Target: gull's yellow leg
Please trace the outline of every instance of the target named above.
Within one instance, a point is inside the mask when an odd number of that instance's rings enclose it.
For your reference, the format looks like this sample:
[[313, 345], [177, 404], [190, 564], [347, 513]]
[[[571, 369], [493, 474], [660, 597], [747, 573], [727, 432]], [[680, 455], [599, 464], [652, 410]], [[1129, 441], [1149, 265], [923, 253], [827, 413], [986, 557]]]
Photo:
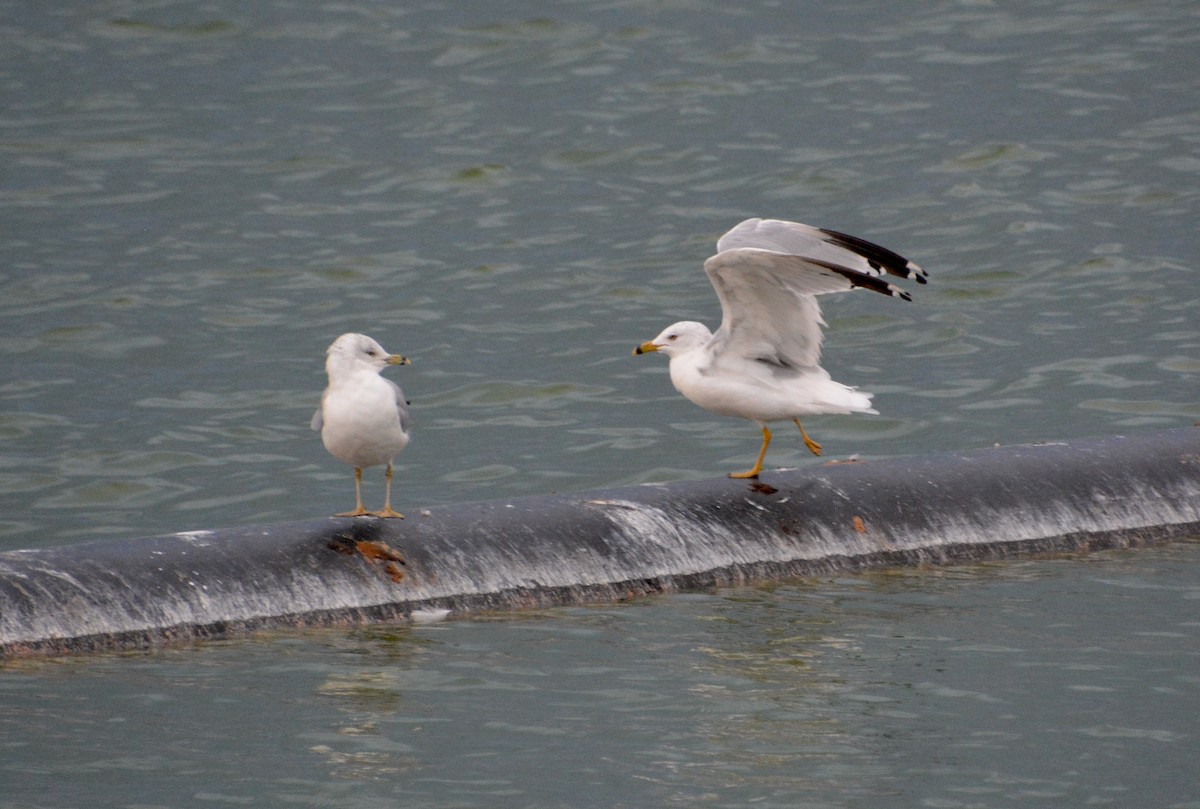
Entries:
[[392, 464], [389, 462], [386, 469], [386, 474], [385, 503], [382, 511], [374, 512], [374, 516], [385, 518], [398, 518], [403, 519], [404, 515], [393, 510], [390, 505], [390, 493], [392, 478]]
[[757, 478], [763, 467], [763, 461], [772, 437], [771, 433], [766, 425], [762, 425], [763, 441], [761, 449], [753, 469], [745, 472], [737, 473], [729, 473], [729, 477], [735, 479], [750, 479]]
[[798, 418], [793, 419], [793, 420], [799, 429], [806, 445], [812, 454], [819, 456], [821, 455], [821, 445], [811, 439], [806, 433]]
[[361, 485], [362, 469], [355, 467], [355, 474], [356, 502], [356, 507], [354, 511], [336, 514], [336, 516], [345, 517], [352, 517], [363, 516], [368, 514], [363, 505], [361, 495]]

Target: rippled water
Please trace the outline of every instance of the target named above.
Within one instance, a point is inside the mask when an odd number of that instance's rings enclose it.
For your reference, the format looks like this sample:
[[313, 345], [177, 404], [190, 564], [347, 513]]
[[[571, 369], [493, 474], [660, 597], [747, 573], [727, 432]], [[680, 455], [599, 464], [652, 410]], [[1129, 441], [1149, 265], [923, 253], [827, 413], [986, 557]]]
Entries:
[[[911, 305], [862, 293], [827, 302], [827, 364], [836, 378], [874, 392], [882, 417], [815, 417], [807, 426], [831, 456], [882, 456], [1183, 426], [1200, 419], [1200, 290], [1194, 265], [1200, 209], [1200, 112], [1194, 98], [1200, 11], [1189, 3], [886, 3], [528, 2], [378, 4], [374, 3], [4, 3], [0, 39], [0, 548], [18, 548], [324, 515], [350, 506], [352, 478], [306, 427], [323, 385], [322, 351], [340, 331], [364, 330], [415, 363], [390, 372], [413, 400], [415, 439], [399, 460], [396, 504], [407, 507], [723, 473], [748, 464], [758, 443], [755, 427], [700, 412], [672, 392], [659, 357], [630, 358], [630, 348], [676, 318], [719, 318], [700, 267], [720, 232], [750, 214], [791, 218], [862, 234], [918, 260], [932, 275]], [[50, 728], [16, 744], [47, 767], [82, 735], [123, 751], [61, 759], [143, 785], [145, 769], [198, 766], [222, 781], [216, 738], [244, 759], [276, 748], [243, 713], [275, 715], [297, 742], [275, 768], [304, 782], [323, 744], [330, 794], [362, 761], [406, 762], [414, 745], [391, 726], [381, 740], [328, 719], [354, 705], [355, 660], [402, 660], [417, 680], [465, 678], [502, 710], [465, 748], [463, 723], [418, 711], [421, 725], [442, 729], [437, 764], [412, 803], [473, 805], [510, 768], [529, 767], [573, 737], [521, 731], [553, 718], [526, 719], [528, 681], [503, 676], [507, 642], [524, 644], [517, 668], [594, 672], [594, 683], [559, 696], [562, 713], [607, 717], [599, 755], [566, 765], [608, 805], [637, 805], [614, 773], [644, 748], [661, 769], [626, 771], [665, 802], [735, 804], [763, 794], [786, 806], [808, 795], [794, 778], [853, 784], [882, 771], [886, 788], [950, 805], [998, 806], [1114, 769], [1113, 790], [1128, 780], [1128, 749], [1194, 745], [1194, 730], [1140, 720], [1115, 697], [1095, 733], [1027, 724], [1073, 681], [1065, 669], [1040, 665], [1064, 640], [1052, 632], [1031, 653], [1041, 685], [1005, 695], [1018, 719], [990, 738], [1019, 762], [947, 793], [911, 790], [932, 773], [951, 780], [963, 758], [987, 767], [968, 736], [946, 751], [937, 727], [970, 727], [988, 700], [939, 696], [938, 687], [992, 693], [937, 674], [939, 643], [918, 644], [905, 660], [924, 669], [913, 696], [941, 707], [900, 733], [922, 767], [911, 781], [857, 749], [881, 739], [847, 707], [818, 714], [821, 756], [758, 769], [739, 754], [721, 762], [723, 727], [705, 722], [705, 685], [686, 652], [663, 675], [634, 649], [692, 649], [676, 637], [726, 621], [762, 634], [777, 611], [822, 615], [824, 591], [800, 587], [500, 623], [458, 624], [426, 634], [326, 636], [204, 648], [147, 660], [82, 661], [5, 683], [89, 707], [78, 725], [67, 707], [16, 710], [16, 724]], [[949, 591], [927, 572], [904, 578], [914, 599], [961, 606], [981, 647], [1015, 645], [1009, 633], [1045, 633], [1040, 613], [1005, 609], [1003, 588], [969, 570]], [[807, 732], [794, 703], [738, 696], [716, 713], [768, 728], [745, 756], [790, 756]], [[190, 684], [196, 725], [217, 709], [230, 728], [195, 727], [167, 740], [141, 730]], [[1082, 634], [1103, 637], [1107, 592], [1057, 567], [1049, 579], [1079, 590]], [[1038, 746], [1088, 739], [1099, 762], [1051, 772]], [[621, 729], [642, 700], [666, 706], [659, 734]], [[895, 645], [862, 657], [861, 677], [891, 683]], [[278, 792], [212, 785], [174, 793], [276, 801]], [[1157, 563], [1137, 554], [1110, 561], [1119, 576], [1153, 576]], [[810, 463], [799, 441], [779, 438], [768, 464]], [[1180, 615], [1154, 600], [1128, 612], [1173, 627]], [[977, 679], [993, 671], [994, 654], [951, 654]], [[1169, 711], [1194, 702], [1194, 682], [1159, 693]], [[864, 608], [903, 623], [908, 612], [881, 594]], [[381, 686], [385, 703], [405, 704], [413, 690], [405, 679]], [[1158, 659], [1131, 654], [1119, 664], [1146, 680]], [[548, 780], [526, 805], [569, 805]], [[370, 771], [389, 800], [409, 779]], [[798, 700], [819, 698], [799, 679], [787, 691]], [[367, 481], [368, 502], [381, 496], [378, 469]], [[845, 635], [861, 642], [863, 623], [847, 618]], [[709, 778], [741, 783], [746, 792], [726, 793]], [[849, 591], [876, 593], [876, 580], [855, 581]], [[813, 805], [849, 805], [830, 793]]]
[[[1101, 4], [824, 5], [801, 13], [770, 4], [424, 4], [420, 6], [132, 3], [96, 15], [91, 6], [13, 7], [3, 68], [3, 250], [0, 424], [5, 548], [276, 520], [345, 509], [351, 481], [306, 427], [322, 385], [322, 351], [340, 331], [365, 330], [416, 362], [396, 373], [413, 400], [416, 438], [402, 459], [401, 502], [426, 504], [717, 473], [744, 466], [756, 446], [755, 427], [709, 416], [673, 394], [659, 358], [630, 358], [628, 349], [678, 317], [719, 318], [700, 265], [723, 230], [748, 214], [795, 218], [867, 235], [919, 260], [933, 276], [911, 305], [863, 294], [829, 301], [827, 360], [836, 377], [876, 393], [882, 418], [814, 418], [813, 430], [833, 454], [890, 455], [1189, 424], [1198, 417], [1196, 234], [1200, 130], [1191, 65], [1198, 13], [1182, 3], [1141, 7]], [[778, 442], [769, 460], [782, 466], [806, 461], [799, 442]]]

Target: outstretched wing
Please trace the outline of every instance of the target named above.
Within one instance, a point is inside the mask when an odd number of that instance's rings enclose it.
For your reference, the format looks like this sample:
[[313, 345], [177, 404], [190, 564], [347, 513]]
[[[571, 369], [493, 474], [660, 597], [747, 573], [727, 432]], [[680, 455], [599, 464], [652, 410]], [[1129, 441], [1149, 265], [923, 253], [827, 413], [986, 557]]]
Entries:
[[722, 321], [710, 344], [715, 357], [728, 353], [739, 359], [756, 360], [784, 368], [812, 368], [819, 362], [824, 323], [815, 295], [852, 289], [850, 282], [838, 273], [799, 257], [752, 248], [739, 248], [719, 253], [705, 262], [705, 268], [722, 306]]
[[860, 287], [910, 300], [909, 294], [883, 279], [884, 273], [925, 282], [925, 272], [899, 255], [858, 238], [797, 223], [774, 220], [749, 219], [735, 227], [718, 241], [718, 253], [705, 262], [705, 269], [723, 307], [722, 322], [711, 343], [715, 356], [727, 351], [740, 358], [752, 359], [783, 368], [810, 368], [819, 365], [823, 322], [816, 296]]
[[[718, 253], [729, 250], [750, 247], [812, 259], [870, 276], [890, 275], [926, 283], [927, 273], [916, 264], [888, 249], [863, 239], [836, 231], [788, 221], [752, 218], [738, 224], [719, 239], [717, 246]], [[903, 293], [889, 292], [904, 297]]]

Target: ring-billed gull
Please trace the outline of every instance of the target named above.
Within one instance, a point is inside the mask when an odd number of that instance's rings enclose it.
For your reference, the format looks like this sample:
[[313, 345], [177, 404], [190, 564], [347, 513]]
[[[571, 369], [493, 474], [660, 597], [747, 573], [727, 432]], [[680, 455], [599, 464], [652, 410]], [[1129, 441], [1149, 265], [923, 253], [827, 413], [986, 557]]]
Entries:
[[719, 239], [716, 253], [703, 265], [722, 305], [722, 323], [715, 334], [699, 322], [685, 321], [670, 325], [655, 338], [635, 348], [635, 354], [659, 351], [669, 356], [669, 374], [674, 387], [692, 402], [712, 412], [754, 420], [762, 429], [763, 443], [753, 469], [729, 475], [734, 478], [757, 478], [771, 438], [768, 422], [790, 419], [796, 423], [809, 450], [819, 456], [821, 446], [807, 436], [798, 417], [811, 414], [879, 413], [871, 407], [871, 395], [834, 381], [819, 364], [823, 322], [816, 296], [860, 287], [911, 301], [909, 294], [881, 278], [884, 273], [925, 283], [927, 273], [914, 263], [889, 250], [856, 237], [794, 222], [753, 218], [740, 223]]
[[[328, 347], [325, 365], [329, 382], [322, 396], [321, 404], [311, 419], [311, 428], [320, 432], [323, 444], [331, 454], [355, 468], [356, 510], [336, 515], [352, 517], [367, 515], [404, 518], [389, 505], [393, 458], [409, 443], [409, 412], [401, 387], [379, 375], [386, 366], [411, 364], [406, 357], [387, 353], [373, 338], [362, 334], [348, 333], [340, 336]], [[386, 464], [386, 491], [384, 508], [377, 512], [368, 512], [363, 505], [361, 493], [362, 468]]]

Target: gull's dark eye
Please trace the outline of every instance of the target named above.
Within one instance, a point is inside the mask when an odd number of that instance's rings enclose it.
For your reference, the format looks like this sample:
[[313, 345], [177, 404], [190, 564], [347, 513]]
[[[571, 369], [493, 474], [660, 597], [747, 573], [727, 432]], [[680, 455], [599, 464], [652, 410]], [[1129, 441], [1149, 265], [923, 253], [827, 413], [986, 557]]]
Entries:
[[672, 334], [668, 336], [668, 340], [673, 341], [677, 340], [678, 336], [678, 334]]
[[366, 352], [367, 355], [372, 357], [376, 356], [377, 352], [373, 349], [367, 349]]

